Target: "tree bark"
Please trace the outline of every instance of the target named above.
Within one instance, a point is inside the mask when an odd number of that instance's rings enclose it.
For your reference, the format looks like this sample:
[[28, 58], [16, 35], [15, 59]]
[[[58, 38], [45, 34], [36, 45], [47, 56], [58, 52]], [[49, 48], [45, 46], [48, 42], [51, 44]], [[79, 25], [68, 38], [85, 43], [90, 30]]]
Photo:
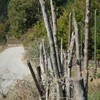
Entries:
[[68, 42], [68, 47], [69, 47], [71, 39], [72, 27], [72, 12], [70, 12], [69, 17], [69, 29]]
[[61, 38], [61, 51], [60, 49], [61, 53], [60, 55], [61, 63], [61, 69], [62, 73], [61, 73], [63, 77], [64, 75], [64, 55], [63, 44], [63, 40]]
[[41, 42], [40, 45], [40, 63], [41, 73], [42, 75], [45, 71], [45, 64], [43, 52], [43, 46]]
[[84, 32], [85, 37], [84, 50], [84, 71], [85, 73], [84, 78], [84, 82], [85, 88], [87, 93], [86, 93], [88, 96], [88, 42], [90, 29], [90, 24], [89, 26], [90, 22], [90, 6], [91, 0], [86, 0], [86, 10], [85, 23], [85, 34]]
[[71, 76], [71, 74], [69, 70], [70, 70], [72, 57], [73, 50], [75, 42], [75, 32], [73, 32], [72, 35], [71, 39], [70, 46], [68, 50], [68, 58], [66, 59], [68, 59], [67, 63], [67, 67], [69, 72], [68, 73], [68, 78], [72, 77]]
[[45, 100], [41, 97], [43, 96], [43, 91], [40, 86], [38, 82], [34, 72], [32, 68], [31, 64], [28, 60], [27, 63], [32, 76], [36, 86], [39, 94], [41, 98], [41, 100]]
[[42, 40], [43, 50], [44, 62], [45, 67], [44, 65], [45, 72], [47, 72], [47, 68], [48, 64], [47, 55], [45, 47], [44, 40]]
[[56, 52], [54, 42], [52, 30], [51, 28], [49, 19], [45, 5], [45, 1], [43, 0], [39, 0], [41, 5], [42, 12], [44, 20], [45, 25], [47, 32], [48, 37], [50, 46], [50, 50], [51, 56], [53, 67], [55, 73], [55, 77], [57, 77], [58, 79], [59, 75], [59, 74], [57, 62]]
[[[43, 16], [46, 29], [49, 41], [50, 47], [51, 58], [53, 66], [53, 68], [56, 80], [57, 79], [59, 79], [59, 77], [60, 77], [58, 68], [57, 57], [56, 52], [55, 45], [53, 37], [53, 34], [49, 19], [47, 12], [47, 10], [45, 6], [45, 1], [43, 0], [39, 0], [40, 2], [41, 7]], [[57, 94], [59, 95], [59, 99], [61, 95], [62, 98], [62, 91], [60, 87], [60, 85], [57, 81], [56, 84]], [[58, 100], [58, 98], [56, 99]]]
[[[70, 84], [67, 80], [67, 78], [71, 78], [71, 71], [72, 63], [71, 65], [72, 61], [72, 58], [73, 50], [75, 42], [75, 32], [73, 32], [72, 35], [69, 49], [68, 50], [68, 56], [67, 61], [68, 59], [67, 64], [67, 71], [66, 84], [66, 95], [69, 99], [71, 97], [71, 93]], [[67, 98], [66, 100], [68, 100]]]
[[75, 17], [75, 13], [73, 19], [74, 24], [75, 34], [75, 41], [76, 47], [76, 51], [77, 65], [77, 73], [78, 75], [76, 76], [81, 77], [82, 76], [81, 71], [81, 67], [80, 54], [79, 41], [79, 32], [77, 23]]
[[56, 6], [54, 4], [53, 0], [50, 0], [51, 9], [52, 19], [52, 24], [53, 28], [52, 26], [53, 30], [53, 34], [55, 46], [56, 49], [58, 49], [58, 45], [57, 32], [57, 24], [56, 11]]
[[61, 63], [59, 56], [58, 48], [58, 44], [57, 31], [57, 23], [56, 10], [56, 4], [55, 6], [53, 0], [50, 0], [51, 9], [52, 21], [52, 28], [54, 41], [56, 51], [57, 61], [59, 71], [62, 75], [63, 72], [61, 66], [62, 68]]
[[84, 89], [84, 82], [82, 78], [81, 77], [73, 81], [74, 87], [74, 99], [77, 100], [85, 100]]
[[96, 77], [97, 69], [97, 39], [96, 41], [97, 33], [97, 26], [96, 28], [97, 24], [97, 9], [95, 9], [94, 20], [94, 28], [95, 32], [94, 33], [94, 67], [95, 65], [94, 74], [94, 79]]

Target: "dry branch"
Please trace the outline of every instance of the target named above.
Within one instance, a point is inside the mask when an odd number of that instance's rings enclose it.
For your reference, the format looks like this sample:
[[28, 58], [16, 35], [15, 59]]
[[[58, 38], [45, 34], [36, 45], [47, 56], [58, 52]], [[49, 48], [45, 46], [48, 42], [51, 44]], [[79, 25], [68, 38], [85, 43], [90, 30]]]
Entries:
[[37, 79], [32, 67], [30, 62], [28, 60], [27, 63], [32, 76], [36, 86], [39, 94], [42, 99], [43, 93], [43, 91], [40, 86]]

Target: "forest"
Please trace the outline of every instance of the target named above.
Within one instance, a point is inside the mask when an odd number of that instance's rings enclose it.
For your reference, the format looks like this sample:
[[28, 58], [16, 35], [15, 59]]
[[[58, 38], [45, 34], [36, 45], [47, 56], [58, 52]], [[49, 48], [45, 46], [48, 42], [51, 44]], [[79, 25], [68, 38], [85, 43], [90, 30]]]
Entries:
[[[6, 41], [6, 35], [10, 36], [11, 37], [13, 36], [19, 39], [21, 39], [24, 44], [27, 45], [27, 43], [34, 41], [34, 40], [42, 37], [46, 37], [46, 32], [42, 18], [42, 15], [40, 5], [38, 0], [28, 0], [30, 1], [24, 0], [0, 0], [0, 37], [0, 41]], [[81, 45], [83, 44], [84, 46], [84, 43], [82, 43], [82, 39], [84, 38], [83, 34], [84, 30], [84, 28], [82, 28], [84, 25], [85, 13], [85, 0], [79, 1], [81, 0], [56, 0], [56, 4], [57, 8], [56, 10], [57, 14], [57, 18], [58, 36], [58, 42], [60, 42], [61, 38], [63, 38], [64, 46], [64, 48], [67, 48], [68, 32], [68, 20], [69, 12], [73, 10], [74, 9], [76, 15], [76, 19], [78, 23], [79, 27], [80, 34], [81, 40]], [[100, 20], [99, 22], [100, 17], [100, 13], [99, 8], [100, 10], [100, 5], [99, 0], [93, 0], [91, 3], [91, 19], [90, 26], [91, 30], [89, 44], [89, 50], [91, 54], [89, 59], [93, 59], [94, 45], [94, 36], [95, 28], [94, 22], [95, 22], [94, 18], [95, 14], [95, 10], [98, 9], [96, 15], [96, 21], [97, 19], [96, 26], [97, 35], [96, 37], [98, 57], [96, 58], [100, 59], [100, 39], [100, 29], [99, 31], [100, 25]], [[47, 8], [50, 15], [50, 5], [48, 0], [46, 2], [48, 6]]]
[[[27, 63], [28, 66], [36, 87], [39, 98], [37, 99], [24, 99], [27, 100], [100, 100], [100, 95], [99, 97], [100, 91], [100, 1], [98, 0], [0, 0], [0, 45], [5, 45], [9, 44], [10, 39], [16, 40], [23, 45], [26, 51], [26, 55], [28, 60]], [[20, 100], [25, 100], [23, 99], [17, 99]]]

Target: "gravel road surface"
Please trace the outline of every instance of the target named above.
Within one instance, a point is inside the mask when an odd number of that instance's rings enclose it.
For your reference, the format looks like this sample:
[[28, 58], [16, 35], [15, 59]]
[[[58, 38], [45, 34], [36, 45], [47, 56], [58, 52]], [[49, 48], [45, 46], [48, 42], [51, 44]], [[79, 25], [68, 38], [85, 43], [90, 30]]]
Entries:
[[0, 54], [0, 92], [7, 92], [7, 89], [9, 89], [9, 87], [15, 83], [17, 79], [21, 79], [29, 74], [29, 70], [27, 66], [23, 61], [23, 56], [24, 58], [25, 51], [23, 46], [18, 46], [16, 47], [11, 47], [6, 49], [1, 53]]

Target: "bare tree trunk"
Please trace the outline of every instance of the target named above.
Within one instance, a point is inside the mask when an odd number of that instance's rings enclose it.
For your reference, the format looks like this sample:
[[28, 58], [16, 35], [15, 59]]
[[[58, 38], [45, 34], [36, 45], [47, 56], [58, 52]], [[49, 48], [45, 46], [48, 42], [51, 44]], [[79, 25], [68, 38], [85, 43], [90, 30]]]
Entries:
[[[71, 65], [72, 59], [72, 55], [75, 42], [75, 33], [73, 31], [72, 36], [69, 49], [68, 50], [68, 56], [67, 67], [67, 71], [66, 84], [66, 93], [67, 91], [66, 95], [69, 99], [71, 97], [71, 93], [70, 84], [67, 80], [68, 77], [68, 79], [71, 78], [71, 71], [72, 63]], [[67, 98], [66, 100], [68, 100]]]
[[49, 91], [48, 78], [48, 62], [47, 58], [46, 51], [44, 43], [44, 40], [42, 39], [43, 52], [44, 64], [45, 77], [45, 87], [46, 85], [45, 90], [45, 99], [48, 100], [49, 98], [49, 93], [48, 95]]
[[47, 68], [48, 64], [47, 55], [45, 47], [44, 40], [42, 40], [43, 50], [44, 62], [45, 68], [44, 66], [45, 72], [47, 72]]
[[48, 71], [49, 71], [51, 76], [55, 75], [52, 73], [54, 73], [53, 71], [53, 67], [50, 56], [48, 59]]
[[[48, 95], [48, 100], [50, 99], [51, 100], [55, 100], [55, 96], [54, 95], [55, 91], [55, 87], [53, 87], [50, 83], [54, 83], [50, 81], [50, 82], [48, 80], [49, 85], [48, 83], [48, 87], [46, 87], [50, 89], [48, 89], [49, 91], [49, 95], [48, 93], [49, 97]], [[53, 79], [54, 75], [53, 68], [50, 56], [48, 59], [48, 69], [49, 77], [52, 77]], [[53, 80], [52, 79], [52, 81], [53, 81]]]
[[72, 12], [70, 12], [69, 17], [69, 29], [68, 42], [68, 47], [69, 47], [71, 39], [72, 27]]
[[48, 77], [48, 72], [46, 72], [46, 91], [45, 89], [46, 93], [45, 96], [46, 94], [46, 100], [49, 100], [49, 90]]
[[90, 22], [90, 6], [91, 0], [86, 0], [86, 11], [85, 24], [85, 35], [84, 33], [85, 37], [84, 52], [84, 69], [85, 73], [84, 82], [85, 88], [87, 93], [86, 93], [88, 96], [88, 42], [89, 34], [90, 30], [89, 32], [90, 28], [90, 24], [89, 26]]
[[55, 6], [53, 0], [50, 0], [51, 9], [52, 19], [52, 28], [54, 41], [56, 51], [57, 61], [59, 71], [62, 75], [63, 72], [61, 68], [61, 62], [59, 56], [58, 48], [58, 44], [57, 31], [57, 24], [56, 11], [56, 4]]
[[51, 56], [52, 60], [53, 68], [55, 73], [55, 77], [57, 77], [58, 79], [59, 75], [59, 74], [57, 62], [56, 52], [54, 42], [52, 30], [51, 28], [49, 19], [45, 5], [45, 1], [43, 0], [39, 0], [41, 5], [42, 12], [44, 20], [45, 26], [46, 28], [49, 41], [50, 47]]
[[[51, 28], [49, 19], [45, 5], [45, 1], [43, 0], [39, 0], [40, 2], [41, 7], [44, 20], [45, 25], [47, 32], [48, 37], [50, 46], [50, 50], [51, 56], [53, 67], [54, 72], [56, 80], [57, 79], [59, 79], [59, 77], [60, 77], [58, 68], [57, 57], [56, 52], [55, 45], [53, 37], [53, 33]], [[60, 98], [61, 95], [62, 98], [62, 91], [60, 87], [60, 85], [57, 81], [56, 84], [57, 93], [59, 96], [56, 96]], [[56, 99], [58, 100], [58, 98]]]
[[43, 46], [41, 42], [40, 45], [40, 63], [41, 73], [42, 75], [45, 71], [45, 65], [43, 52]]
[[84, 83], [82, 78], [81, 77], [73, 81], [74, 87], [74, 100], [85, 100], [84, 91]]
[[69, 49], [68, 50], [68, 60], [67, 64], [68, 72], [68, 76], [70, 79], [71, 75], [71, 74], [69, 70], [70, 70], [72, 57], [73, 50], [75, 41], [75, 31], [74, 33], [73, 31], [72, 36]]
[[38, 82], [34, 72], [32, 68], [31, 64], [28, 60], [27, 62], [28, 66], [32, 76], [36, 86], [39, 94], [41, 98], [41, 100], [45, 100], [41, 97], [44, 95], [42, 90]]
[[56, 6], [54, 4], [53, 0], [50, 0], [51, 9], [52, 19], [52, 24], [53, 28], [52, 26], [53, 30], [53, 34], [55, 46], [56, 49], [58, 49], [58, 45], [57, 32], [57, 24], [56, 11]]
[[44, 44], [40, 43], [40, 63], [41, 75], [43, 85], [45, 85], [45, 80], [46, 76], [45, 71], [45, 61], [43, 51], [43, 45]]
[[94, 23], [94, 27], [95, 25], [94, 30], [95, 30], [94, 37], [94, 67], [95, 65], [94, 74], [94, 79], [96, 77], [97, 69], [97, 39], [96, 41], [97, 33], [97, 26], [96, 28], [97, 24], [97, 9], [95, 9], [94, 20], [95, 20]]
[[61, 38], [61, 55], [60, 53], [61, 64], [62, 76], [64, 75], [64, 55], [63, 44], [63, 40]]
[[77, 63], [77, 73], [78, 75], [76, 76], [81, 77], [82, 76], [81, 71], [81, 67], [80, 54], [79, 41], [79, 32], [77, 23], [75, 17], [75, 13], [73, 19], [74, 24], [75, 34], [75, 39], [76, 47], [76, 51]]
[[64, 76], [67, 76], [67, 55], [64, 51]]
[[[67, 64], [67, 77], [70, 78], [71, 78], [71, 71], [72, 63], [71, 65], [72, 61], [72, 52], [74, 47], [74, 35], [73, 37], [74, 33], [72, 33], [72, 12], [71, 14], [70, 12], [69, 17], [69, 29], [68, 42], [68, 57], [67, 61], [68, 59]], [[69, 97], [65, 100], [69, 100], [67, 99], [71, 97], [71, 94], [70, 83], [68, 82], [66, 82], [66, 93], [67, 91], [66, 96]], [[71, 50], [72, 50], [71, 52], [70, 49], [71, 45], [72, 46]], [[71, 33], [72, 34], [72, 38], [71, 35]], [[70, 53], [71, 53], [71, 54], [70, 55]], [[65, 62], [66, 64], [66, 61]], [[66, 72], [65, 71], [65, 73], [66, 73]], [[66, 80], [67, 80], [67, 79], [66, 78]]]

